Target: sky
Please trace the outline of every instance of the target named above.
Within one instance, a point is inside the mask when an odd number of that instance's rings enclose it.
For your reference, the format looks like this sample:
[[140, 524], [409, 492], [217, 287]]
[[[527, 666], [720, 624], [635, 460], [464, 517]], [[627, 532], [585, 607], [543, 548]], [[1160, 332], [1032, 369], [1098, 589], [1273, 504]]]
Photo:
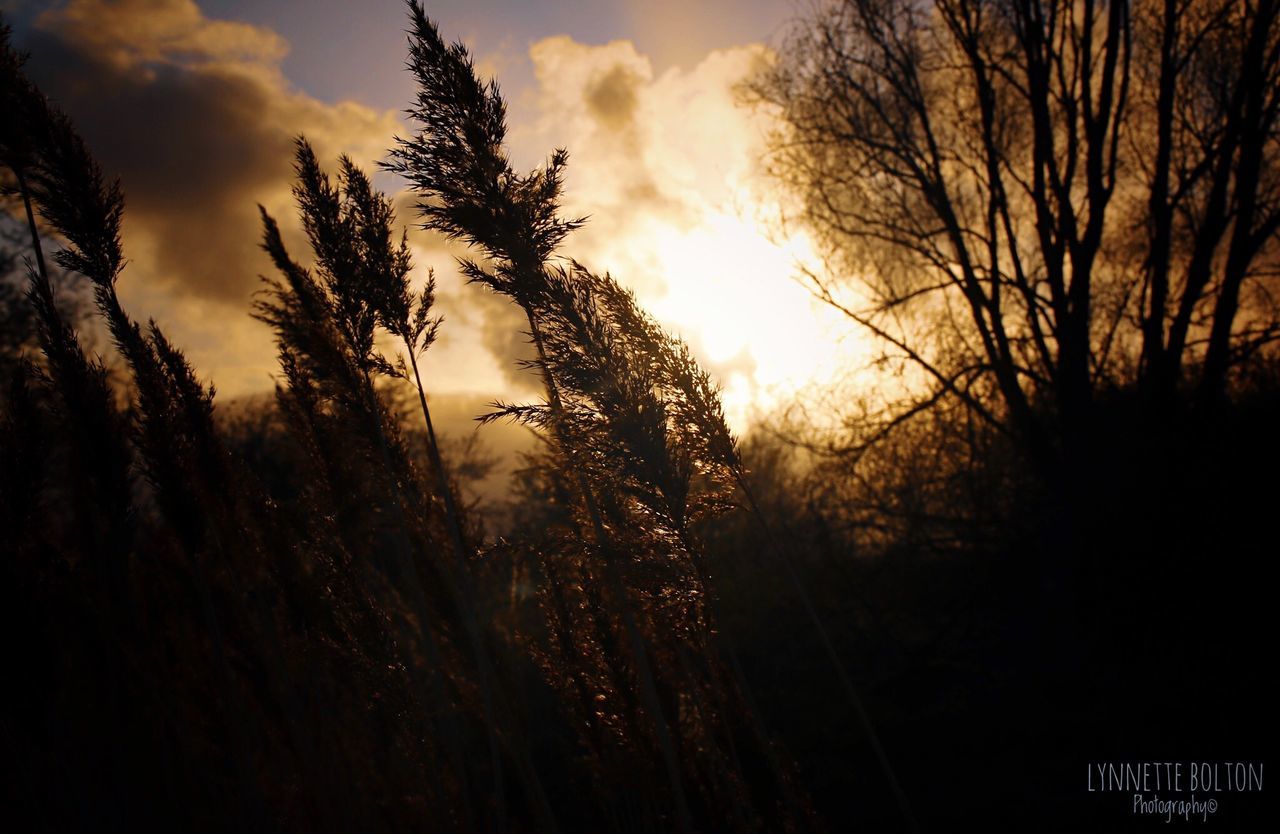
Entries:
[[[771, 116], [742, 105], [734, 88], [769, 56], [797, 9], [790, 0], [541, 0], [449, 0], [426, 5], [446, 36], [467, 43], [482, 74], [495, 76], [509, 102], [511, 156], [519, 168], [538, 165], [555, 146], [570, 150], [564, 211], [592, 218], [561, 249], [594, 270], [613, 273], [665, 326], [682, 336], [723, 387], [727, 415], [739, 431], [795, 392], [832, 377], [858, 348], [838, 321], [792, 279], [796, 261], [812, 258], [804, 234], [779, 229], [780, 196], [760, 171]], [[271, 389], [276, 358], [269, 331], [249, 315], [253, 295], [271, 266], [259, 249], [258, 203], [280, 219], [296, 256], [305, 253], [289, 196], [292, 138], [304, 133], [330, 165], [341, 152], [372, 167], [407, 127], [401, 115], [414, 90], [404, 66], [406, 21], [401, 0], [349, 3], [332, 0], [71, 0], [64, 2], [0, 1], [20, 47], [32, 53], [28, 73], [71, 116], [108, 172], [121, 178], [127, 201], [124, 241], [130, 264], [120, 283], [121, 296], [136, 318], [156, 317], [226, 398]], [[487, 400], [537, 396], [536, 380], [514, 362], [527, 352], [520, 317], [503, 301], [457, 279], [451, 246], [424, 231], [410, 231], [419, 278], [435, 269], [445, 324], [425, 366], [435, 395]], [[412, 198], [391, 176], [376, 181], [395, 196], [402, 222], [413, 222]]]

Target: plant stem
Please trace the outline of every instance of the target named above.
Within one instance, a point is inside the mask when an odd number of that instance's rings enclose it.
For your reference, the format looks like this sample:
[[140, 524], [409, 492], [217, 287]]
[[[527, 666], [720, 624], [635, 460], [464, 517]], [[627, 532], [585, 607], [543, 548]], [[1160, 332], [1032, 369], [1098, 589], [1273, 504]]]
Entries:
[[[456, 504], [443, 463], [429, 410], [413, 344], [405, 338], [427, 433], [429, 458], [436, 474], [439, 491], [445, 506], [447, 522], [456, 553], [460, 579], [465, 581], [468, 550], [463, 534]], [[481, 676], [482, 704], [488, 728], [488, 739], [497, 811], [497, 831], [506, 831], [505, 791], [500, 750], [497, 736], [491, 687], [493, 676], [470, 610], [470, 599], [461, 605]]]
[[[407, 349], [427, 433], [429, 458], [436, 473], [438, 487], [444, 503], [450, 532], [457, 555], [461, 581], [466, 583], [469, 576], [466, 567], [468, 550], [462, 529], [460, 513], [447, 477], [426, 398], [414, 347], [409, 339], [404, 339]], [[498, 807], [497, 829], [502, 832], [507, 831], [504, 787], [496, 725], [496, 707], [492, 692], [497, 676], [483, 644], [477, 623], [469, 605], [465, 605], [464, 617], [481, 676], [483, 707], [489, 726], [490, 757], [494, 773], [496, 800]], [[521, 770], [534, 795], [532, 799], [544, 827], [551, 832], [557, 829], [549, 804], [535, 770], [522, 749]]]
[[32, 246], [35, 254], [39, 275], [47, 288], [49, 279], [43, 251], [34, 215], [31, 197], [25, 178], [20, 168], [15, 165], [13, 169], [22, 197], [27, 221], [32, 241]]

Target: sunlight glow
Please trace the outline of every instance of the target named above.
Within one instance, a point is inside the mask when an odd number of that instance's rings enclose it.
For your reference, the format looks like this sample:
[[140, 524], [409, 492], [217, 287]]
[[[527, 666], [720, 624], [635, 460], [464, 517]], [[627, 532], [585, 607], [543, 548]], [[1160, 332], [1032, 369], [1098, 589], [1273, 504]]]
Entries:
[[753, 418], [768, 412], [804, 387], [828, 383], [850, 361], [858, 345], [847, 343], [848, 325], [793, 279], [797, 262], [813, 260], [809, 242], [801, 235], [776, 243], [755, 220], [727, 211], [713, 211], [691, 228], [661, 221], [629, 244], [652, 249], [660, 263], [665, 291], [639, 300], [663, 323], [689, 343], [722, 385], [726, 414], [736, 431], [744, 430]]
[[764, 60], [768, 50], [758, 45], [715, 50], [694, 66], [655, 72], [652, 62], [628, 40], [593, 46], [558, 37], [537, 42], [529, 50], [539, 88], [526, 102], [533, 115], [511, 136], [519, 157], [535, 164], [551, 146], [571, 149], [565, 192], [565, 214], [591, 218], [566, 244], [564, 253], [632, 288], [642, 306], [687, 343], [702, 366], [722, 385], [726, 415], [737, 432], [781, 406], [800, 390], [831, 381], [866, 344], [836, 312], [817, 301], [794, 279], [799, 261], [813, 266], [817, 258], [804, 235], [776, 233], [780, 197], [763, 174], [761, 159], [772, 116], [741, 105], [734, 89]]

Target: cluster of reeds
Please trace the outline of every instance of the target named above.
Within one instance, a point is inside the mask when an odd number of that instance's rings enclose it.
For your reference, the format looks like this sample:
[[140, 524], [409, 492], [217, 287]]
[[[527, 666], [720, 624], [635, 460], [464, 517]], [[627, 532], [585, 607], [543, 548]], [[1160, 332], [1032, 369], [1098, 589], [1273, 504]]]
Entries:
[[546, 394], [541, 404], [499, 405], [483, 420], [518, 419], [542, 431], [551, 440], [542, 478], [562, 504], [561, 525], [528, 541], [524, 557], [535, 563], [544, 581], [539, 588], [548, 625], [546, 640], [533, 646], [544, 670], [575, 714], [584, 749], [593, 762], [604, 811], [616, 814], [625, 806], [664, 828], [787, 828], [806, 825], [806, 815], [781, 757], [773, 749], [715, 632], [712, 599], [694, 526], [699, 519], [727, 508], [742, 469], [714, 387], [682, 343], [662, 332], [615, 281], [557, 256], [559, 244], [584, 221], [562, 217], [559, 200], [567, 153], [556, 149], [544, 167], [527, 174], [515, 173], [505, 155], [505, 106], [498, 88], [477, 78], [465, 46], [446, 43], [418, 4], [412, 3], [410, 66], [420, 87], [411, 114], [420, 130], [393, 150], [389, 169], [407, 178], [418, 191], [425, 227], [465, 241], [482, 256], [459, 260], [464, 275], [515, 302], [525, 314]]
[[[492, 544], [465, 508], [436, 435], [420, 360], [437, 336], [433, 277], [415, 291], [409, 249], [388, 200], [347, 157], [330, 177], [305, 139], [296, 141], [294, 198], [311, 254], [305, 263], [288, 252], [278, 222], [262, 209], [263, 245], [278, 272], [259, 296], [254, 314], [275, 331], [280, 368], [276, 468], [269, 477], [227, 437], [208, 387], [153, 320], [143, 327], [125, 311], [115, 288], [124, 267], [122, 188], [106, 178], [69, 121], [29, 81], [5, 34], [2, 81], [6, 121], [0, 147], [30, 230], [29, 294], [40, 352], [22, 365], [2, 399], [0, 500], [10, 629], [26, 631], [4, 732], [32, 763], [14, 778], [31, 810], [51, 828], [111, 828], [180, 820], [197, 827], [320, 829], [777, 831], [813, 828], [809, 805], [755, 707], [732, 646], [717, 629], [715, 594], [697, 524], [753, 497], [714, 386], [682, 342], [664, 332], [618, 283], [556, 253], [580, 222], [560, 216], [564, 151], [530, 174], [514, 173], [504, 153], [505, 105], [495, 85], [480, 83], [463, 46], [446, 44], [418, 4], [411, 3], [410, 64], [419, 84], [416, 137], [400, 141], [387, 166], [416, 187], [426, 227], [471, 244], [482, 257], [460, 261], [464, 275], [508, 297], [525, 312], [546, 397], [533, 405], [498, 405], [483, 421], [511, 418], [532, 426], [548, 444], [531, 471], [554, 507], [537, 525]], [[115, 386], [60, 311], [43, 250], [52, 235], [57, 263], [92, 282], [97, 310], [127, 371], [127, 386]], [[499, 626], [494, 565], [533, 576], [540, 615]], [[396, 415], [386, 386], [408, 386], [421, 412], [410, 427]], [[88, 791], [79, 802], [61, 802], [58, 785]], [[412, 454], [406, 431], [421, 435], [426, 457]]]
[[[465, 576], [467, 522], [435, 452], [430, 473], [409, 457], [374, 383], [380, 374], [401, 373], [372, 350], [373, 328], [382, 325], [409, 342], [411, 365], [432, 339], [431, 293], [407, 297], [407, 250], [392, 239], [390, 205], [344, 160], [340, 189], [333, 188], [305, 144], [298, 146], [298, 205], [317, 260], [315, 275], [289, 258], [273, 221], [265, 217], [265, 245], [283, 274], [258, 307], [277, 332], [285, 381], [279, 397], [297, 455], [294, 494], [282, 504], [228, 448], [214, 413], [214, 395], [154, 321], [143, 327], [126, 313], [115, 288], [126, 261], [121, 242], [122, 190], [104, 176], [70, 123], [26, 78], [5, 30], [2, 85], [6, 118], [0, 151], [19, 192], [31, 233], [29, 295], [38, 328], [39, 354], [24, 362], [3, 397], [3, 535], [7, 627], [22, 636], [3, 715], [20, 813], [53, 830], [134, 828], [149, 823], [216, 828], [502, 830], [525, 830], [550, 817], [519, 740], [514, 711], [496, 712], [491, 694], [498, 686]], [[101, 360], [87, 354], [59, 309], [43, 250], [50, 233], [60, 244], [53, 258], [92, 281], [97, 308], [128, 371], [127, 389], [112, 385]], [[509, 770], [520, 791], [508, 798], [501, 788]]]

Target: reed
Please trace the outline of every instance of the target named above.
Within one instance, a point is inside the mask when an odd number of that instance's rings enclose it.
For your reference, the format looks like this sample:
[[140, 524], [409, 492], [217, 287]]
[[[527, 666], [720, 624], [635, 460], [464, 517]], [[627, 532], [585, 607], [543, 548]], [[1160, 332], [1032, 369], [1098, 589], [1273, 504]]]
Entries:
[[[573, 571], [584, 586], [587, 621], [595, 635], [587, 652], [565, 652], [571, 620], [567, 593], [548, 557], [540, 558], [550, 582], [548, 611], [560, 641], [562, 663], [579, 670], [570, 689], [581, 693], [586, 679], [607, 683], [604, 689], [625, 702], [631, 674], [646, 720], [638, 725], [621, 718], [605, 722], [615, 731], [637, 726], [653, 738], [664, 765], [673, 824], [684, 831], [705, 825], [711, 809], [745, 808], [749, 818], [757, 813], [746, 796], [731, 736], [724, 728], [724, 683], [714, 671], [694, 672], [690, 657], [710, 664], [704, 578], [698, 568], [690, 524], [702, 515], [727, 507], [731, 445], [714, 387], [693, 369], [690, 356], [665, 337], [645, 346], [627, 332], [642, 319], [630, 298], [607, 276], [596, 276], [578, 264], [556, 262], [557, 248], [583, 220], [562, 218], [558, 201], [568, 154], [556, 149], [544, 167], [527, 174], [514, 173], [505, 155], [505, 106], [496, 84], [479, 82], [464, 46], [446, 44], [418, 4], [411, 3], [410, 67], [418, 83], [418, 99], [411, 111], [419, 132], [398, 144], [387, 167], [415, 185], [425, 227], [466, 242], [484, 257], [459, 259], [467, 278], [511, 299], [525, 312], [547, 396], [542, 404], [498, 406], [482, 420], [514, 418], [550, 433], [583, 535], [595, 543], [588, 564]], [[604, 669], [589, 673], [581, 664], [591, 656], [604, 659]], [[610, 636], [612, 616], [621, 623], [622, 643], [614, 644]], [[760, 823], [741, 817], [734, 825], [749, 828]], [[609, 669], [624, 656], [630, 667]], [[587, 745], [599, 750], [608, 735]]]

